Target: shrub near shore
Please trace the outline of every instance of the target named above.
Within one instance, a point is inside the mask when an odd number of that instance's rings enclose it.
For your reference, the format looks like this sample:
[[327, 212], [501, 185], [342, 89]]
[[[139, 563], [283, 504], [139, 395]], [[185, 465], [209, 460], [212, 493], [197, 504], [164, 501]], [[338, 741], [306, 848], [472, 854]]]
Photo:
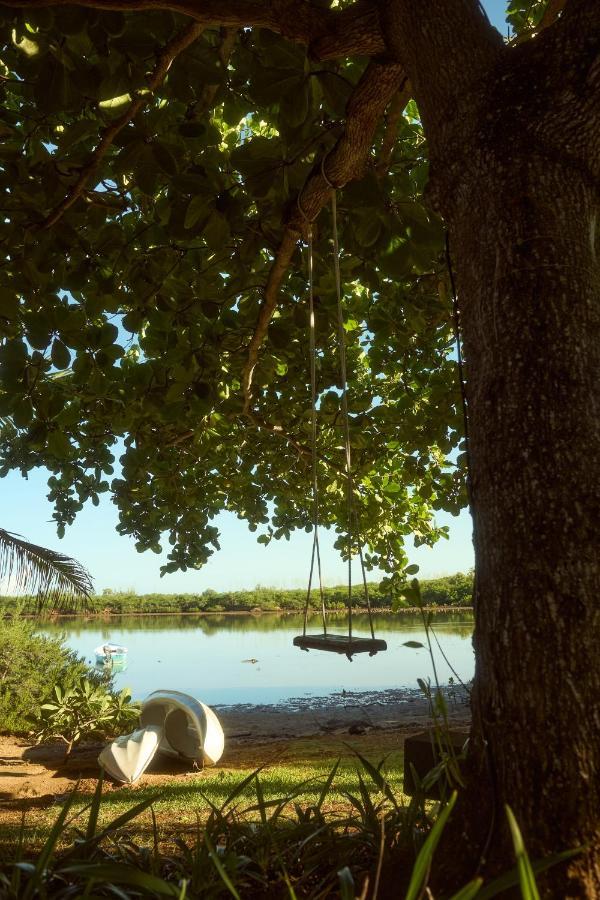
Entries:
[[[139, 595], [133, 592], [105, 590], [102, 594], [94, 597], [86, 612], [97, 613], [124, 614], [195, 613], [210, 612], [297, 611], [304, 608], [306, 593], [304, 589], [282, 589], [258, 587], [253, 590], [219, 592], [207, 590], [200, 594], [147, 594]], [[458, 573], [453, 575], [421, 582], [421, 594], [425, 606], [454, 607], [467, 607], [471, 605], [472, 587], [472, 573]], [[389, 589], [373, 582], [369, 587], [372, 607], [379, 609], [391, 609], [393, 596]], [[346, 606], [347, 590], [345, 586], [324, 588], [327, 606], [331, 609], [342, 609]], [[18, 606], [25, 613], [36, 613], [35, 602], [13, 597], [0, 597], [0, 612], [9, 612]], [[355, 607], [359, 609], [365, 606], [361, 590], [357, 590], [354, 599]], [[62, 613], [72, 613], [80, 611], [74, 603], [62, 606]], [[312, 603], [315, 609], [319, 607], [319, 597], [313, 592]]]

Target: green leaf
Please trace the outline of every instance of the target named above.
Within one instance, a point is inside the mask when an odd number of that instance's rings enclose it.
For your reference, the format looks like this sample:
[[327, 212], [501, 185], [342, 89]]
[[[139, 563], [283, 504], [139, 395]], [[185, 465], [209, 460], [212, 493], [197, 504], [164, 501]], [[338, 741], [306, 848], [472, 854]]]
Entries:
[[457, 799], [457, 793], [454, 791], [445, 807], [441, 810], [435, 823], [423, 845], [418, 855], [414, 865], [405, 900], [418, 900], [422, 893], [427, 883], [428, 874], [430, 870], [435, 850], [441, 838], [443, 831]]
[[483, 878], [478, 877], [471, 881], [449, 899], [452, 900], [474, 900], [474, 898], [478, 897], [480, 889], [483, 883]]
[[16, 401], [13, 406], [12, 417], [14, 423], [17, 428], [23, 428], [30, 424], [33, 417], [33, 406], [31, 400], [27, 397], [25, 397]]
[[17, 317], [19, 309], [19, 299], [17, 295], [6, 288], [0, 288], [0, 318], [5, 318], [11, 320]]
[[403, 242], [387, 253], [382, 255], [379, 261], [380, 267], [383, 273], [389, 277], [395, 279], [403, 279], [410, 273], [412, 266], [412, 260], [409, 242]]
[[60, 430], [56, 430], [49, 433], [47, 443], [49, 452], [59, 460], [68, 459], [73, 455], [73, 448], [68, 438], [64, 432]]
[[110, 97], [104, 100], [99, 101], [99, 107], [104, 110], [115, 112], [121, 112], [122, 108], [131, 103], [132, 98], [130, 93], [126, 92], [115, 96]]
[[90, 883], [125, 885], [138, 888], [144, 892], [155, 896], [179, 898], [180, 890], [176, 885], [170, 884], [157, 876], [146, 873], [130, 864], [122, 863], [94, 863], [88, 862], [67, 866], [61, 870], [67, 875], [75, 875], [80, 876]]
[[526, 850], [518, 824], [510, 806], [505, 805], [505, 810], [508, 821], [514, 848], [517, 859], [517, 864], [521, 893], [523, 900], [540, 900], [540, 896], [537, 888], [535, 876]]
[[210, 248], [217, 250], [222, 249], [224, 244], [229, 240], [230, 234], [230, 227], [227, 218], [221, 213], [213, 209], [203, 229], [203, 236]]
[[198, 194], [191, 199], [187, 207], [184, 220], [184, 229], [192, 229], [201, 219], [203, 220], [208, 217], [213, 203], [213, 198]]
[[[477, 896], [477, 900], [491, 900], [491, 898], [504, 895], [511, 888], [517, 885], [520, 879], [520, 873], [517, 866], [502, 875], [487, 885], [483, 887]], [[531, 868], [535, 874], [540, 874], [555, 866], [565, 862], [583, 852], [586, 848], [582, 846], [576, 848], [551, 855], [541, 860], [536, 860], [531, 863]]]
[[71, 362], [71, 355], [67, 347], [59, 338], [55, 338], [52, 343], [51, 352], [51, 359], [53, 364], [57, 369], [62, 370], [68, 368]]
[[402, 646], [417, 649], [423, 648], [425, 645], [420, 642], [412, 640], [408, 640], [410, 641], [403, 642]]
[[382, 223], [375, 209], [371, 210], [366, 210], [359, 215], [354, 216], [352, 220], [352, 226], [355, 238], [358, 244], [362, 247], [370, 247], [377, 241], [382, 231]]
[[338, 876], [340, 891], [340, 896], [341, 900], [355, 900], [356, 896], [356, 890], [354, 880], [351, 871], [348, 866], [345, 866], [337, 872]]
[[204, 838], [209, 854], [211, 860], [224, 884], [231, 895], [237, 900], [241, 900], [240, 896], [232, 882], [210, 840], [208, 831], [205, 831]]
[[157, 142], [153, 142], [152, 147], [152, 152], [160, 168], [168, 175], [173, 176], [177, 175], [179, 167], [176, 157], [169, 147], [163, 143]]
[[334, 115], [341, 118], [345, 115], [346, 107], [349, 99], [352, 93], [353, 87], [344, 77], [335, 72], [324, 71], [319, 73], [317, 77], [327, 104], [331, 109]]

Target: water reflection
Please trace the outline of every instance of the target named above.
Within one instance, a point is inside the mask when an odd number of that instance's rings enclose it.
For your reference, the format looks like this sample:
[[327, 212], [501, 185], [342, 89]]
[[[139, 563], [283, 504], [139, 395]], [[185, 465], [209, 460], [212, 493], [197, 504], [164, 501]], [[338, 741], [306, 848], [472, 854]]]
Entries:
[[[43, 620], [43, 630], [55, 634], [83, 635], [92, 631], [106, 637], [112, 635], [118, 628], [119, 634], [145, 631], [185, 630], [200, 631], [207, 636], [224, 632], [268, 632], [284, 630], [297, 632], [302, 626], [302, 617], [296, 613], [229, 614], [215, 613], [207, 615], [184, 614], [90, 617], [86, 618], [65, 616]], [[413, 613], [383, 614], [373, 614], [375, 631], [391, 633], [401, 630], [423, 630], [422, 616]], [[447, 634], [471, 635], [473, 627], [473, 618], [470, 612], [436, 614], [433, 625]], [[333, 631], [344, 631], [346, 624], [346, 613], [338, 612], [329, 615], [328, 621]], [[363, 613], [354, 613], [352, 617], [358, 631], [368, 631], [368, 617]], [[321, 616], [315, 615], [309, 617], [309, 630], [321, 631]]]
[[[216, 614], [205, 616], [183, 615], [62, 619], [40, 623], [40, 629], [53, 634], [63, 634], [68, 645], [93, 663], [93, 648], [108, 641], [129, 646], [127, 671], [115, 671], [115, 683], [118, 688], [129, 686], [136, 698], [161, 688], [177, 689], [200, 697], [210, 703], [277, 703], [299, 695], [321, 695], [340, 690], [365, 690], [416, 687], [417, 678], [431, 676], [431, 661], [426, 650], [404, 647], [406, 641], [426, 643], [421, 616], [411, 614], [375, 614], [374, 619], [376, 633], [387, 641], [389, 650], [374, 657], [358, 656], [350, 663], [345, 657], [313, 651], [305, 653], [292, 646], [292, 637], [302, 631], [302, 615], [268, 613], [257, 615]], [[443, 654], [464, 681], [471, 678], [474, 666], [471, 639], [473, 620], [469, 613], [445, 613], [434, 616], [433, 624], [443, 652], [433, 645], [440, 681], [447, 682], [453, 673], [443, 658]], [[360, 613], [353, 616], [355, 634], [368, 634], [368, 617]], [[344, 633], [346, 625], [345, 615], [331, 616], [331, 631]], [[313, 616], [308, 630], [321, 631], [320, 617]]]

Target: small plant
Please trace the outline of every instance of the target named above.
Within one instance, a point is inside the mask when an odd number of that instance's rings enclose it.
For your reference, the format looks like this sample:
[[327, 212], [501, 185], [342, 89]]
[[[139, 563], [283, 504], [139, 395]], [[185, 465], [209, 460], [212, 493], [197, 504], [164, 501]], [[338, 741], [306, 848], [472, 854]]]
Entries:
[[58, 739], [64, 742], [66, 746], [65, 759], [68, 759], [73, 747], [84, 738], [98, 737], [96, 738], [110, 737], [133, 725], [139, 715], [139, 705], [132, 703], [130, 689], [124, 689], [119, 693], [114, 692], [104, 684], [93, 683], [88, 677], [82, 677], [74, 686], [68, 687], [58, 684], [54, 688], [55, 700], [42, 705], [35, 737], [37, 743]]

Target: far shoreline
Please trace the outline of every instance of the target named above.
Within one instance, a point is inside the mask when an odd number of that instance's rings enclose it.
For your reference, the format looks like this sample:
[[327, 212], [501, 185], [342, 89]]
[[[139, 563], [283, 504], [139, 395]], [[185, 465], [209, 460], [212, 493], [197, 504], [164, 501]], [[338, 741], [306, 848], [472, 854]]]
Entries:
[[[280, 608], [273, 608], [263, 609], [258, 607], [248, 610], [213, 610], [193, 611], [171, 610], [162, 612], [154, 611], [129, 611], [121, 612], [108, 610], [67, 612], [27, 613], [18, 613], [21, 618], [37, 620], [71, 619], [86, 620], [121, 618], [180, 616], [193, 617], [228, 616], [236, 616], [255, 617], [272, 614], [283, 616], [303, 615], [302, 608], [293, 610]], [[453, 613], [473, 613], [474, 606], [436, 606], [404, 607], [397, 610], [392, 610], [388, 607], [379, 608], [374, 607], [370, 610], [374, 614], [399, 615], [410, 614], [418, 614], [422, 612]], [[336, 608], [327, 611], [328, 616], [334, 617], [338, 616], [343, 617], [346, 613], [346, 609]], [[357, 615], [361, 614], [368, 615], [368, 610], [363, 607], [353, 607], [353, 613]], [[7, 618], [15, 613], [7, 610], [0, 617]], [[315, 609], [310, 616], [320, 616], [320, 611]]]

